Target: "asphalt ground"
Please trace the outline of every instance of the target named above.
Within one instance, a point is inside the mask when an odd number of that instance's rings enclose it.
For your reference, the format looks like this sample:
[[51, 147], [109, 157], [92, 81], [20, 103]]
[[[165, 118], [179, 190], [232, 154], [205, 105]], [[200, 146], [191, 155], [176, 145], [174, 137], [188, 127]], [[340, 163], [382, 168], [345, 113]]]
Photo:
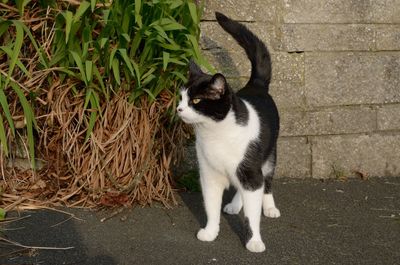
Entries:
[[[220, 234], [214, 242], [199, 242], [195, 236], [197, 231], [206, 221], [200, 193], [178, 193], [180, 205], [172, 209], [165, 209], [158, 205], [142, 208], [136, 207], [104, 211], [93, 211], [78, 209], [60, 209], [73, 214], [77, 218], [52, 210], [25, 211], [20, 213], [12, 212], [9, 217], [18, 215], [26, 218], [6, 224], [0, 225], [1, 237], [27, 246], [60, 248], [74, 247], [68, 250], [50, 249], [33, 249], [18, 247], [0, 242], [0, 265], [13, 264], [83, 264], [87, 265], [112, 264], [353, 264], [400, 264], [400, 177], [398, 178], [375, 178], [367, 180], [350, 180], [343, 182], [331, 180], [318, 180], [276, 179], [274, 185], [275, 200], [282, 215], [279, 219], [262, 218], [261, 231], [266, 247], [265, 253], [250, 253], [245, 249], [243, 239], [243, 214], [232, 216], [222, 214]], [[225, 194], [225, 202], [234, 194], [230, 191]], [[115, 213], [119, 213], [110, 218]]]

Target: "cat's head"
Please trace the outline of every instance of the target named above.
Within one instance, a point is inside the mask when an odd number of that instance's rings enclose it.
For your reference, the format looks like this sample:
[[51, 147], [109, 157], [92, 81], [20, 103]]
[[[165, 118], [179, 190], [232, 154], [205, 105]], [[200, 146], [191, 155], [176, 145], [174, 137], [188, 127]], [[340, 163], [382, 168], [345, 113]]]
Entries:
[[209, 122], [217, 122], [224, 119], [231, 107], [232, 97], [232, 93], [224, 76], [218, 73], [214, 75], [205, 74], [192, 60], [189, 66], [189, 81], [181, 90], [181, 98], [177, 110], [178, 114], [185, 123], [194, 124]]

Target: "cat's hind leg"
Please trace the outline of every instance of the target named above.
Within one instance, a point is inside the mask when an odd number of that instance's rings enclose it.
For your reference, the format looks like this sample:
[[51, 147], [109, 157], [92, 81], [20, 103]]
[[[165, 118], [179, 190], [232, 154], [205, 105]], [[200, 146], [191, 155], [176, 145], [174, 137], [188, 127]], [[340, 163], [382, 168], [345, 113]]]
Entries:
[[278, 208], [276, 208], [272, 192], [272, 181], [275, 169], [276, 152], [275, 152], [271, 154], [271, 155], [262, 167], [262, 171], [264, 178], [264, 191], [262, 207], [263, 207], [263, 212], [266, 217], [275, 218], [281, 217], [280, 216], [280, 212]]
[[281, 216], [280, 212], [278, 208], [276, 208], [274, 200], [272, 193], [265, 193], [263, 196], [263, 212], [266, 217], [275, 218], [277, 218]]
[[243, 205], [243, 204], [240, 192], [238, 190], [230, 203], [226, 204], [223, 210], [225, 213], [233, 215], [234, 214], [238, 214], [240, 211]]

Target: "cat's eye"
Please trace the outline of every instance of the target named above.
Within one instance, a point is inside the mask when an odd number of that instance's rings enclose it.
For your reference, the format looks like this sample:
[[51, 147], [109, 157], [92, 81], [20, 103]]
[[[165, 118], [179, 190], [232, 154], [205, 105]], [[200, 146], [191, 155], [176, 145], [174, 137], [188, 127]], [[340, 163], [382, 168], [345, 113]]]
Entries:
[[201, 100], [202, 99], [196, 98], [192, 100], [193, 105], [194, 104], [198, 104]]

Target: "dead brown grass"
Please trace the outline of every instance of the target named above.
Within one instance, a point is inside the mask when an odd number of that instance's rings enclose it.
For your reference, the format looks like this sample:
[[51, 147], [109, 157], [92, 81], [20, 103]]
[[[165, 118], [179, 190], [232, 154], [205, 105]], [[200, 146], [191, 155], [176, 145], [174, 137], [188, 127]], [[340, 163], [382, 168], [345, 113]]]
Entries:
[[[16, 130], [15, 138], [5, 122], [7, 139], [10, 144], [11, 154], [7, 158], [0, 150], [0, 207], [9, 210], [15, 208], [32, 208], [64, 205], [74, 207], [116, 206], [137, 203], [144, 205], [157, 201], [169, 207], [175, 203], [171, 173], [171, 165], [178, 159], [187, 131], [181, 123], [171, 123], [168, 111], [173, 110], [174, 100], [173, 89], [167, 88], [152, 104], [145, 97], [135, 104], [128, 103], [128, 95], [121, 90], [109, 100], [101, 100], [102, 104], [99, 116], [89, 140], [85, 141], [91, 111], [84, 108], [85, 98], [84, 89], [78, 90], [82, 82], [72, 78], [60, 79], [60, 68], [55, 67], [46, 69], [40, 66], [39, 54], [27, 37], [27, 41], [19, 58], [30, 73], [30, 77], [19, 71], [15, 71], [10, 79], [22, 89], [32, 105], [35, 118], [37, 123], [35, 145], [35, 157], [45, 165], [37, 171], [17, 169], [12, 162], [19, 158], [26, 159], [28, 152], [26, 136], [26, 123], [21, 105], [16, 94], [9, 90], [5, 91]], [[50, 8], [45, 12], [32, 2], [34, 8], [26, 9], [21, 18], [17, 9], [5, 4], [0, 4], [5, 19], [19, 19], [26, 23], [48, 59], [52, 57], [51, 44], [55, 36], [55, 17]], [[0, 59], [0, 74], [7, 76], [9, 62], [5, 54]]]
[[87, 122], [85, 118], [91, 110], [84, 110], [84, 95], [74, 96], [67, 86], [60, 86], [54, 89], [54, 100], [49, 103], [48, 114], [40, 116], [38, 120], [39, 129], [37, 151], [38, 156], [44, 161], [44, 167], [37, 172], [29, 171], [21, 172], [14, 168], [6, 168], [3, 162], [2, 168], [6, 175], [0, 182], [3, 192], [0, 207], [8, 209], [16, 207], [23, 208], [64, 205], [72, 207], [119, 206], [137, 203], [144, 205], [157, 201], [168, 207], [176, 203], [174, 196], [171, 173], [171, 167], [174, 161], [178, 157], [186, 134], [181, 124], [169, 122], [170, 117], [167, 113], [175, 99], [167, 93], [162, 94], [160, 99], [150, 104], [145, 98], [136, 106], [128, 102], [128, 95], [121, 93], [102, 106], [102, 116], [98, 120], [89, 139], [85, 141]]

